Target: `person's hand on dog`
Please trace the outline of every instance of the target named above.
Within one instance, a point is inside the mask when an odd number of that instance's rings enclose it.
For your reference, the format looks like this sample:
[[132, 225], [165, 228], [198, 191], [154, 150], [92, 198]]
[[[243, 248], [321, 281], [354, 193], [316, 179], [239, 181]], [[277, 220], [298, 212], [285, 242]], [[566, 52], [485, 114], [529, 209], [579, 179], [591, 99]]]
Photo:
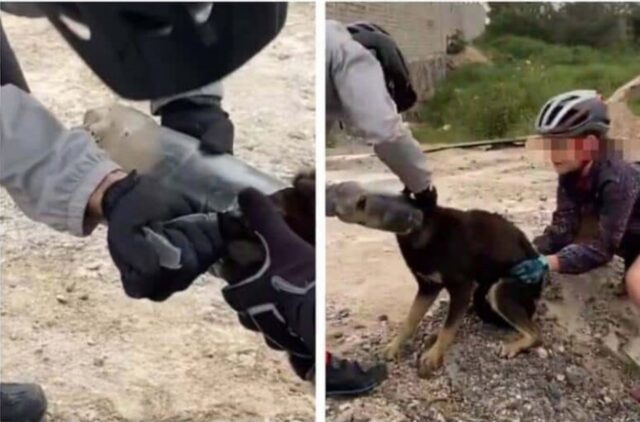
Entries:
[[243, 217], [248, 225], [255, 233], [264, 247], [265, 253], [264, 261], [257, 271], [244, 279], [233, 282], [223, 289], [223, 296], [233, 309], [237, 311], [242, 325], [253, 330], [258, 330], [263, 334], [268, 345], [273, 348], [284, 350], [292, 355], [305, 358], [312, 356], [315, 343], [314, 333], [298, 332], [301, 324], [297, 321], [301, 317], [298, 303], [315, 288], [315, 249], [292, 231], [269, 198], [253, 188], [247, 188], [239, 194], [238, 201]]
[[540, 282], [544, 279], [544, 275], [549, 271], [549, 260], [543, 255], [539, 255], [538, 257], [522, 261], [514, 266], [510, 271], [510, 275], [512, 276], [521, 282], [528, 284], [536, 284]]

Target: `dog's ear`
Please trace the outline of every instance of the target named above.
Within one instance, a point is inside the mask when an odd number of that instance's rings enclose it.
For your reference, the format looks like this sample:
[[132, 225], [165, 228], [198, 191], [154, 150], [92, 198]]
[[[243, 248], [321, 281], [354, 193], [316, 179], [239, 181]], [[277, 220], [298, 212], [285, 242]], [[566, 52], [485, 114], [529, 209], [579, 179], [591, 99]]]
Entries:
[[402, 196], [413, 205], [424, 213], [429, 214], [436, 208], [437, 204], [437, 189], [433, 186], [431, 186], [426, 189], [422, 191], [417, 193], [412, 193], [406, 186], [402, 192]]
[[432, 211], [437, 205], [437, 199], [438, 195], [437, 190], [435, 186], [432, 186], [415, 195], [416, 197], [416, 201], [419, 202], [422, 209]]
[[315, 244], [315, 173], [312, 171], [298, 173], [293, 180], [293, 186], [281, 190], [271, 195], [270, 198], [282, 214], [289, 226], [296, 234], [309, 243]]

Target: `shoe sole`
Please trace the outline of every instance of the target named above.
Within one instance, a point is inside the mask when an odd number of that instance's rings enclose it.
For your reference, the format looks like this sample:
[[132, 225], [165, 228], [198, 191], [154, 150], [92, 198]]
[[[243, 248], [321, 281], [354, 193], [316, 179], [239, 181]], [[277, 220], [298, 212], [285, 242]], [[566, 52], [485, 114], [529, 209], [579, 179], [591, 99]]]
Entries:
[[340, 390], [336, 391], [326, 392], [326, 397], [335, 397], [339, 396], [344, 397], [349, 397], [361, 395], [368, 393], [375, 389], [379, 384], [372, 384], [357, 390]]

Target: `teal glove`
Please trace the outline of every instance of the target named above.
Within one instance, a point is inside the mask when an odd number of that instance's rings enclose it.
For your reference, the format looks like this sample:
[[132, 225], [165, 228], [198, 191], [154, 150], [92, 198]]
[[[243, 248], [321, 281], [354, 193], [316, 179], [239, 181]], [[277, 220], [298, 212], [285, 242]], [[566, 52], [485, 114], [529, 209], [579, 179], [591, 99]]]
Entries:
[[521, 282], [528, 284], [536, 284], [542, 282], [544, 276], [549, 270], [549, 264], [547, 259], [544, 255], [540, 255], [536, 258], [525, 260], [512, 267], [509, 274]]

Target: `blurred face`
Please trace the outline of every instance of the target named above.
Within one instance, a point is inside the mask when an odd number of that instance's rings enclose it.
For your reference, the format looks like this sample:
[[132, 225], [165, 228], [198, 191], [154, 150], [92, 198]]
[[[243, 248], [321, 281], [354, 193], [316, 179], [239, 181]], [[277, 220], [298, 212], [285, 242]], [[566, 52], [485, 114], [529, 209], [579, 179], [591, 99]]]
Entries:
[[561, 175], [574, 171], [580, 168], [583, 162], [593, 160], [598, 152], [598, 138], [593, 135], [588, 135], [583, 137], [567, 138], [543, 138], [544, 149], [549, 152], [549, 158], [556, 172]]

